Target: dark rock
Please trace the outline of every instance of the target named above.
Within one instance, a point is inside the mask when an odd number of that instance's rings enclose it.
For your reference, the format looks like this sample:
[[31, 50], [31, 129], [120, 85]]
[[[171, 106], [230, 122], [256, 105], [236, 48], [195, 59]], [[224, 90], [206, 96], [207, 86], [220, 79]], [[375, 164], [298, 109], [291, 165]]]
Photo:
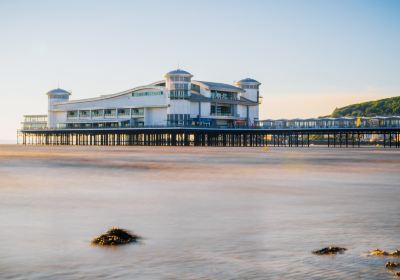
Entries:
[[389, 269], [393, 269], [399, 267], [400, 267], [400, 263], [392, 262], [390, 262], [390, 261], [386, 263], [385, 266], [385, 267]]
[[389, 254], [387, 255], [394, 257], [400, 257], [400, 250], [394, 250], [396, 251], [389, 252]]
[[105, 233], [97, 237], [92, 240], [92, 244], [106, 246], [111, 246], [127, 244], [129, 243], [136, 242], [139, 238], [138, 236], [126, 230], [118, 228], [112, 228]]
[[317, 250], [312, 252], [313, 254], [322, 255], [330, 255], [340, 253], [342, 253], [348, 249], [339, 247], [330, 246], [319, 250]]

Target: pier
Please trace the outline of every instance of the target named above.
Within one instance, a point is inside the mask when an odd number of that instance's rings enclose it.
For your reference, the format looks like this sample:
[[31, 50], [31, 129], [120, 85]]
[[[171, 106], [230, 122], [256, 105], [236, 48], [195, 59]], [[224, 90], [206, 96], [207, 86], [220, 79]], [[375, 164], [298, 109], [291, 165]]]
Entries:
[[281, 129], [259, 128], [215, 128], [193, 127], [143, 127], [141, 128], [102, 128], [80, 129], [42, 129], [22, 130], [18, 131], [18, 143], [25, 145], [89, 145], [112, 146], [128, 146], [132, 145], [147, 146], [213, 146], [236, 147], [264, 147], [268, 146], [279, 147], [309, 147], [313, 145], [321, 145], [334, 148], [342, 148], [378, 145], [387, 148], [400, 148], [400, 127], [370, 127], [338, 128], [295, 128]]

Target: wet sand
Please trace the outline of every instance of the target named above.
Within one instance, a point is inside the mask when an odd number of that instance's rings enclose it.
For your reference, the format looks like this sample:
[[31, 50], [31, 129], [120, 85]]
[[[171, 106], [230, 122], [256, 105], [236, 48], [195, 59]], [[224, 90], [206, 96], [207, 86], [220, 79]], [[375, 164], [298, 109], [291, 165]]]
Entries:
[[[400, 248], [400, 151], [369, 148], [354, 149], [288, 148], [142, 147], [56, 147], [0, 145], [0, 278], [15, 279], [271, 279], [393, 279], [383, 264], [389, 259], [366, 257], [365, 252], [376, 247], [388, 250]], [[127, 228], [144, 237], [140, 244], [109, 249], [90, 246], [90, 238], [106, 231], [111, 225]], [[332, 257], [313, 256], [310, 251], [334, 244], [348, 249], [345, 254]]]

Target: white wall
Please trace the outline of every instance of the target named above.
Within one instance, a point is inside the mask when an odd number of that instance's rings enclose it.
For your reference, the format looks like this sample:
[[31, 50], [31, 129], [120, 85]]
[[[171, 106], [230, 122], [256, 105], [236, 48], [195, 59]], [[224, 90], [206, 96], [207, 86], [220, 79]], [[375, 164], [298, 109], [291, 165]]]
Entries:
[[69, 99], [69, 95], [64, 95], [66, 96], [49, 96], [48, 99], [48, 122], [47, 124], [48, 128], [56, 128], [58, 123], [63, 122], [65, 122], [67, 116], [66, 112], [56, 112], [52, 110], [58, 105], [55, 104], [62, 102], [67, 102]]
[[250, 124], [251, 126], [254, 122], [254, 119], [258, 119], [258, 106], [249, 106], [249, 116]]
[[246, 118], [247, 116], [246, 106], [240, 105], [238, 105], [237, 108], [237, 112], [241, 118]]
[[206, 102], [202, 102], [201, 105], [201, 117], [204, 117], [205, 118], [210, 116], [211, 107], [211, 103]]
[[167, 108], [145, 108], [144, 111], [144, 124], [147, 125], [151, 126], [166, 125], [167, 123]]
[[245, 89], [246, 92], [242, 94], [243, 97], [249, 99], [249, 100], [257, 102], [258, 101], [257, 98], [257, 89]]
[[170, 106], [168, 112], [168, 114], [190, 114], [191, 105], [189, 104], [192, 103], [186, 100], [170, 100]]
[[190, 102], [190, 117], [192, 118], [196, 118], [199, 114], [199, 102]]

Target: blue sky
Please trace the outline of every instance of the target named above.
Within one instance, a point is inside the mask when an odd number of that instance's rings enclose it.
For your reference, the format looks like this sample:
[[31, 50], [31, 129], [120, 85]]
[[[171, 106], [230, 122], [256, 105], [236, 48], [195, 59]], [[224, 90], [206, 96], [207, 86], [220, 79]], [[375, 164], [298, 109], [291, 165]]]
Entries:
[[261, 118], [296, 117], [308, 117], [328, 114], [337, 106], [342, 106], [348, 103], [400, 95], [400, 1], [250, 1], [150, 1], [11, 1], [1, 0], [0, 8], [0, 108], [2, 123], [0, 139], [13, 139], [23, 114], [46, 113], [47, 103], [45, 92], [58, 86], [72, 91], [72, 98], [81, 98], [116, 92], [161, 79], [164, 73], [179, 66], [195, 75], [193, 79], [225, 82], [229, 83], [248, 76], [261, 81], [264, 98], [261, 113]]

